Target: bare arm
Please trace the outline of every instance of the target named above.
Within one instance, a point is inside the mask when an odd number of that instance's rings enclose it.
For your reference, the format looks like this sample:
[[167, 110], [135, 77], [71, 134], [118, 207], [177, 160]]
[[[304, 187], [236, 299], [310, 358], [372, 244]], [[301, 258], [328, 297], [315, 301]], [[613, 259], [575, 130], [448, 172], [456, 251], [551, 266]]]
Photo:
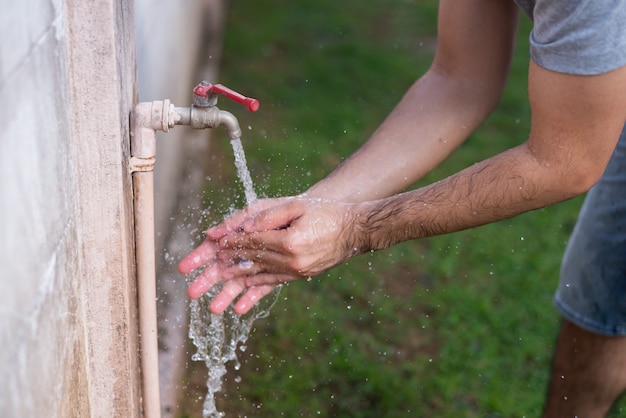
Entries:
[[357, 202], [386, 197], [403, 190], [432, 170], [466, 139], [498, 103], [507, 75], [511, 60], [517, 27], [518, 11], [514, 2], [486, 0], [467, 1], [443, 0], [439, 7], [437, 50], [432, 66], [408, 91], [393, 111], [365, 144], [326, 178], [315, 185], [307, 192], [306, 196]]
[[475, 165], [444, 180], [424, 188], [367, 204], [361, 210], [358, 221], [366, 241], [359, 244], [372, 249], [383, 248], [400, 241], [451, 232], [499, 220], [574, 197], [588, 190], [601, 176], [615, 146], [626, 118], [626, 67], [605, 74], [593, 76], [578, 76], [555, 73], [542, 68], [531, 62], [529, 76], [529, 91], [532, 114], [530, 138], [521, 145]]

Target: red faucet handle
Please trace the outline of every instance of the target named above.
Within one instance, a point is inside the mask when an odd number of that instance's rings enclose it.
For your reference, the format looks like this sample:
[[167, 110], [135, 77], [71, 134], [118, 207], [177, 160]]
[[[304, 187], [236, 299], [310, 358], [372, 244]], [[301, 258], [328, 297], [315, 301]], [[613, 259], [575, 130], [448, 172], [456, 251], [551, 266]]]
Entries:
[[256, 112], [260, 105], [259, 101], [256, 99], [247, 97], [235, 91], [220, 84], [201, 83], [194, 88], [193, 93], [206, 98], [210, 93], [223, 95], [232, 100], [242, 105], [251, 111]]

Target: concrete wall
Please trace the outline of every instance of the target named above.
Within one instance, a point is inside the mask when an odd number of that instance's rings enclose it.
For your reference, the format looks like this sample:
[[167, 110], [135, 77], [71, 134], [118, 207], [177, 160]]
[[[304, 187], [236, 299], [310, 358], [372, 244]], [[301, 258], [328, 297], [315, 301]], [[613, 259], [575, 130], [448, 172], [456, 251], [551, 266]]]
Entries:
[[130, 178], [126, 164], [129, 149], [128, 115], [135, 98], [135, 64], [132, 2], [108, 0], [89, 2], [74, 0], [24, 1], [4, 2], [0, 19], [0, 217], [0, 289], [0, 417], [139, 417], [138, 356]]
[[[215, 80], [221, 38], [222, 2], [218, 0], [136, 0], [136, 21], [133, 0], [101, 0], [94, 2], [74, 0], [24, 1], [4, 3], [0, 15], [0, 145], [0, 328], [0, 417], [140, 417], [139, 353], [132, 220], [132, 193], [127, 164], [129, 153], [128, 116], [136, 98], [135, 22], [141, 101], [169, 99], [178, 106], [189, 106], [192, 87], [201, 79]], [[158, 139], [156, 177], [157, 259], [160, 266], [159, 274], [161, 335], [161, 380], [164, 417], [174, 415], [179, 381], [186, 361], [187, 303], [184, 279], [175, 272], [174, 261], [190, 249], [194, 236], [180, 225], [201, 210], [200, 195], [208, 153], [208, 132], [194, 132], [180, 126]]]

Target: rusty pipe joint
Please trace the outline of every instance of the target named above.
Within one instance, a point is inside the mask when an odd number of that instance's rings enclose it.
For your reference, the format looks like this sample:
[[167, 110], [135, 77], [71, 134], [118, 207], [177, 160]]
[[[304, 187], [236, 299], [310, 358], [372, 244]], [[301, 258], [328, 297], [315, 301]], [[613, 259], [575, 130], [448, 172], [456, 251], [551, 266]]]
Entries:
[[228, 136], [231, 140], [240, 138], [242, 134], [238, 121], [232, 113], [221, 110], [217, 106], [204, 107], [192, 106], [188, 108], [175, 108], [174, 123], [178, 125], [188, 125], [194, 129], [215, 128], [222, 125], [226, 128]]

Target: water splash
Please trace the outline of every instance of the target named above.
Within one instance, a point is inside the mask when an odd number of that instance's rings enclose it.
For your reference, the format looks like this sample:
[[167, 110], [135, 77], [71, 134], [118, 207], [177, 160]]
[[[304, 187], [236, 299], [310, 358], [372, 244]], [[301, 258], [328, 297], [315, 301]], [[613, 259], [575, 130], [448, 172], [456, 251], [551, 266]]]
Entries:
[[[215, 393], [221, 390], [223, 377], [227, 371], [226, 364], [233, 361], [235, 370], [239, 370], [240, 366], [236, 351], [238, 346], [243, 351], [253, 323], [257, 319], [267, 317], [271, 308], [276, 301], [280, 290], [280, 285], [260, 303], [244, 316], [237, 315], [231, 306], [222, 314], [218, 315], [212, 314], [209, 309], [210, 302], [222, 287], [216, 286], [200, 298], [190, 302], [190, 316], [189, 337], [197, 348], [197, 352], [192, 356], [192, 360], [205, 362], [208, 370], [207, 387], [207, 393], [203, 405], [203, 418], [219, 418], [224, 417], [224, 413], [217, 410], [215, 402]], [[238, 176], [244, 187], [247, 205], [254, 202], [257, 198], [240, 139], [231, 140]]]

